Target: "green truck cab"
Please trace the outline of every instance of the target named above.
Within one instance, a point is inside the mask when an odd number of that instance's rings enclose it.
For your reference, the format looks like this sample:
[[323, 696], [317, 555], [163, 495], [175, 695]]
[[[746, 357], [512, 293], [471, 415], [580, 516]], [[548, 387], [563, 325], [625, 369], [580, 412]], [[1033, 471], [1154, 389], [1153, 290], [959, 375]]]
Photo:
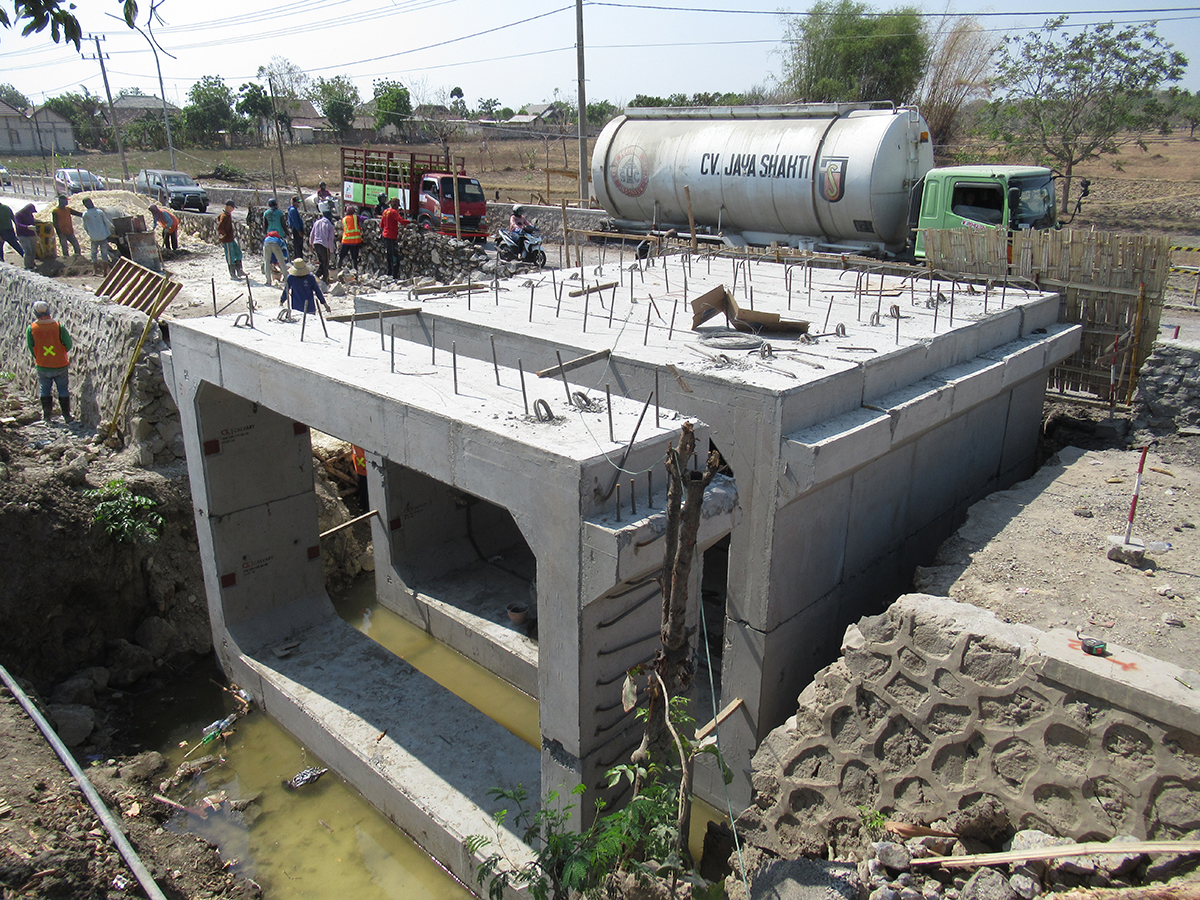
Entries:
[[1025, 166], [990, 166], [970, 165], [931, 169], [913, 190], [910, 208], [910, 224], [915, 232], [913, 249], [916, 259], [925, 259], [924, 231], [930, 229], [978, 228], [1006, 228], [1010, 230], [1057, 228], [1054, 176], [1049, 168]]

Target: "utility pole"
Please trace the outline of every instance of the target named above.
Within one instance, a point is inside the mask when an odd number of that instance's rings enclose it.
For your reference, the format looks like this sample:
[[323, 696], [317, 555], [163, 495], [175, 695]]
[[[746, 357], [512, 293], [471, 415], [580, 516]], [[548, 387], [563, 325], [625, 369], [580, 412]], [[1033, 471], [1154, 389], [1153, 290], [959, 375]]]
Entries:
[[171, 158], [171, 166], [173, 170], [177, 168], [173, 143], [170, 126], [165, 91], [157, 49], [154, 39], [139, 27], [135, 25], [133, 27], [147, 39], [154, 55], [160, 88], [160, 93], [163, 111], [165, 131]]
[[286, 183], [286, 165], [284, 159], [283, 147], [281, 133], [281, 124], [276, 104], [276, 99], [272, 76], [268, 72], [268, 83], [270, 91], [272, 110], [277, 137], [277, 141], [281, 163], [281, 175]]
[[116, 120], [115, 110], [105, 66], [105, 57], [101, 50], [100, 45], [101, 35], [92, 35], [96, 45], [96, 58], [100, 63], [110, 116], [110, 124], [113, 130], [115, 139], [121, 160], [124, 182], [128, 183], [130, 179], [120, 129]]
[[589, 170], [587, 155], [586, 120], [584, 39], [583, 22], [583, 0], [576, 0], [577, 50], [578, 92], [578, 133], [579, 155], [579, 174], [578, 181], [580, 192], [580, 200], [586, 202], [588, 198]]

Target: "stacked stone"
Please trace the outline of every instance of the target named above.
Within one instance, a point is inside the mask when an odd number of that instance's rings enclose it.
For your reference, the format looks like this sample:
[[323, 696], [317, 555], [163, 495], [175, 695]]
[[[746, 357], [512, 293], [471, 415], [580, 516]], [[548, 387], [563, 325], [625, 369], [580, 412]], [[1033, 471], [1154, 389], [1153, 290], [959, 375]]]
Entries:
[[[852, 855], [868, 837], [862, 810], [877, 811], [887, 818], [919, 823], [935, 821], [986, 802], [1007, 829], [1037, 829], [1079, 841], [1127, 834], [1140, 838], [1174, 838], [1200, 826], [1193, 785], [1200, 770], [1200, 738], [1191, 727], [1192, 709], [1131, 694], [1118, 671], [1108, 677], [1089, 669], [1088, 657], [1070, 647], [1068, 633], [1049, 635], [1027, 626], [1003, 623], [989, 612], [945, 598], [908, 594], [884, 613], [847, 628], [841, 659], [820, 672], [800, 696], [797, 714], [768, 735], [753, 760], [753, 803], [737, 823], [749, 842], [778, 857]], [[1154, 690], [1168, 692], [1169, 672], [1157, 672]]]
[[[34, 397], [38, 388], [35, 368], [26, 344], [25, 325], [33, 320], [32, 306], [38, 299], [49, 302], [52, 315], [66, 327], [75, 345], [70, 354], [70, 382], [75, 414], [84, 424], [95, 426], [112, 416], [133, 352], [146, 327], [147, 317], [136, 309], [100, 302], [92, 295], [60, 282], [10, 266], [0, 268], [0, 317], [13, 324], [0, 335], [0, 369], [14, 373], [23, 394]], [[156, 323], [151, 325], [129, 387], [129, 401], [118, 424], [123, 432], [137, 439], [142, 464], [163, 463], [184, 455], [178, 412], [163, 380], [158, 352], [166, 347]]]
[[[477, 280], [492, 274], [494, 265], [476, 244], [412, 225], [401, 229], [398, 244], [400, 256], [400, 281], [429, 276], [442, 284], [468, 280], [469, 276]], [[362, 223], [363, 242], [360, 254], [360, 272], [381, 277], [386, 270], [386, 252], [379, 234], [379, 222], [370, 218]], [[261, 208], [249, 207], [245, 221], [234, 221], [238, 240], [245, 254], [261, 255], [264, 233]], [[184, 213], [182, 226], [186, 232], [210, 243], [216, 243], [215, 217]], [[306, 228], [310, 232], [315, 216], [305, 215]], [[336, 250], [333, 256], [336, 263]]]
[[[983, 845], [971, 838], [925, 837], [905, 841], [887, 840], [870, 843], [867, 858], [858, 864], [858, 872], [870, 900], [1031, 900], [1045, 893], [1080, 888], [1132, 887], [1157, 883], [1194, 870], [1199, 862], [1196, 857], [1166, 852], [1151, 856], [1138, 852], [1118, 852], [1035, 860], [1000, 866], [952, 869], [938, 865], [917, 865], [912, 861], [935, 856], [961, 856], [982, 847], [981, 853], [991, 850], [993, 845]], [[1006, 851], [1028, 851], [1073, 843], [1038, 830], [1023, 830], [997, 848]], [[1124, 834], [1107, 842], [1116, 849], [1136, 838]]]
[[1200, 426], [1200, 345], [1164, 339], [1156, 343], [1153, 352], [1140, 369], [1134, 403], [1141, 415], [1151, 418], [1172, 420], [1177, 427], [1187, 426], [1194, 427]]

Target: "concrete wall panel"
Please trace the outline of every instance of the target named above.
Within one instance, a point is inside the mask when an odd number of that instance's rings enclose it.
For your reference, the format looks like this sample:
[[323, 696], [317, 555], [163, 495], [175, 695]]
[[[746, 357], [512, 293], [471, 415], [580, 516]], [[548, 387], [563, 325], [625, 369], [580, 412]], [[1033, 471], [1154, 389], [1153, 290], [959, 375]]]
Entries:
[[856, 471], [852, 479], [844, 568], [847, 575], [865, 570], [877, 556], [897, 546], [904, 537], [903, 528], [907, 515], [909, 486], [915, 464], [915, 445], [911, 444], [897, 450]]
[[816, 491], [778, 511], [776, 527], [789, 536], [787, 551], [772, 556], [772, 582], [787, 591], [797, 605], [745, 606], [730, 609], [731, 614], [761, 630], [772, 630], [784, 620], [802, 611], [832, 590], [843, 578], [849, 522], [852, 476], [845, 476], [835, 481], [824, 484]]

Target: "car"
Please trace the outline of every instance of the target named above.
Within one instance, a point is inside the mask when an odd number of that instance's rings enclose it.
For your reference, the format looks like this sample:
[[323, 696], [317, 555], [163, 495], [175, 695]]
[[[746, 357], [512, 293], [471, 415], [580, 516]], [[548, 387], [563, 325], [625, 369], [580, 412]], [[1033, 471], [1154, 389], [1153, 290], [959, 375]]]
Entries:
[[179, 210], [189, 207], [203, 213], [207, 211], [209, 200], [207, 193], [192, 177], [183, 172], [167, 170], [143, 169], [134, 177], [135, 192], [150, 196], [158, 202]]
[[61, 168], [56, 170], [54, 177], [55, 188], [58, 193], [69, 195], [85, 191], [104, 190], [108, 189], [103, 179], [87, 170], [79, 168]]
[[10, 174], [5, 166], [0, 165], [0, 184], [7, 186], [11, 186], [12, 182]]

